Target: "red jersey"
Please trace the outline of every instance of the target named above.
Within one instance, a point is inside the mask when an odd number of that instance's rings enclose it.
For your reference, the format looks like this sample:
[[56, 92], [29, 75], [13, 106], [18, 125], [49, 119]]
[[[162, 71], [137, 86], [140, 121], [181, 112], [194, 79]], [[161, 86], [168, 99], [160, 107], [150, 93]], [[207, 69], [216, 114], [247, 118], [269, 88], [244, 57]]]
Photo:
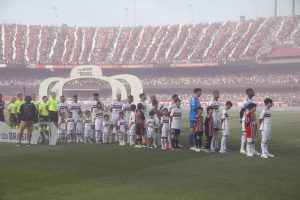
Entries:
[[254, 113], [248, 112], [245, 118], [246, 135], [247, 138], [255, 138], [257, 135], [257, 127], [256, 114]]

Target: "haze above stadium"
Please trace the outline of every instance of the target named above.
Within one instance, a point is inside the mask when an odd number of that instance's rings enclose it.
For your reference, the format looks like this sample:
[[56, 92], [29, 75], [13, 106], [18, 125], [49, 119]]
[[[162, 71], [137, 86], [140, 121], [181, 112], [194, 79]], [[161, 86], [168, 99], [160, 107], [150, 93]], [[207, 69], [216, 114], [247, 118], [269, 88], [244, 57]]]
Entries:
[[[192, 23], [216, 21], [226, 21], [231, 20], [238, 21], [240, 16], [245, 16], [246, 19], [260, 17], [270, 17], [274, 15], [274, 0], [265, 0], [261, 1], [251, 0], [209, 0], [211, 1], [203, 0], [114, 0], [110, 1], [104, 0], [45, 0], [41, 1], [37, 0], [28, 0], [24, 1], [16, 0], [0, 0], [0, 23], [12, 23], [33, 24], [50, 25], [48, 24], [58, 25], [62, 24], [84, 26], [109, 26], [155, 25], [186, 23]], [[291, 15], [292, 5], [292, 1], [284, 0], [278, 0], [278, 16], [284, 16]], [[300, 14], [300, 1], [296, 0], [295, 14]]]

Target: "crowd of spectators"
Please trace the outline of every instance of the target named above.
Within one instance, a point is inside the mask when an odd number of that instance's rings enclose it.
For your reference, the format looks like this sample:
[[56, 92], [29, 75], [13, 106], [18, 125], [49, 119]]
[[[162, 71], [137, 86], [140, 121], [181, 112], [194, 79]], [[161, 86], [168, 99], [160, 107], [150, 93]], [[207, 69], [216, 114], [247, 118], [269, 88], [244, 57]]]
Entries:
[[[167, 75], [162, 76], [150, 75], [142, 77], [139, 77], [145, 89], [146, 88], [190, 88], [198, 86], [207, 87], [213, 86], [230, 87], [257, 86], [257, 85], [266, 87], [299, 85], [300, 74], [263, 74], [265, 75], [257, 74], [236, 74], [228, 75], [224, 74], [220, 75], [177, 75], [179, 74], [174, 75]], [[16, 77], [0, 76], [0, 88], [9, 88], [32, 87], [39, 87], [39, 84], [44, 80], [40, 78], [40, 79], [32, 77], [24, 77], [20, 76]], [[65, 88], [97, 88], [108, 89], [111, 87], [106, 82], [93, 80], [94, 79], [84, 79], [80, 80], [74, 80], [66, 83]], [[127, 86], [129, 86], [127, 82], [122, 82]]]
[[55, 64], [59, 65], [66, 64], [129, 64], [172, 63], [223, 63], [229, 61], [253, 59], [256, 60], [261, 58], [267, 54], [282, 41], [299, 37], [300, 31], [300, 16], [293, 17], [282, 17], [260, 18], [234, 22], [230, 21], [222, 23], [217, 22], [179, 25], [122, 27], [70, 27], [65, 24], [59, 27], [53, 26], [28, 25], [16, 24], [0, 24], [0, 63], [27, 64]]

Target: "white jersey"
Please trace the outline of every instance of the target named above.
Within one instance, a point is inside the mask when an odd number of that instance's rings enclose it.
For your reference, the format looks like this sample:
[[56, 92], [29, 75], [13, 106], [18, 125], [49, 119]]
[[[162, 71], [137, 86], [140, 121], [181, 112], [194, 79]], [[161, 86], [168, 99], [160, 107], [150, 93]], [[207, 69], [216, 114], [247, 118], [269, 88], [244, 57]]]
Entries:
[[148, 118], [146, 122], [147, 123], [148, 131], [150, 129], [154, 129], [155, 125], [155, 119], [153, 118]]
[[81, 109], [82, 111], [82, 106], [81, 104], [77, 102], [78, 103], [72, 102], [69, 107], [69, 109], [72, 113], [72, 116], [76, 121], [79, 116], [78, 113]]
[[171, 112], [173, 108], [177, 108], [176, 107], [175, 103], [171, 102], [168, 107], [168, 111]]
[[171, 112], [170, 117], [172, 117], [171, 124], [171, 128], [174, 129], [180, 129], [181, 118], [182, 116], [182, 112], [181, 108], [176, 107], [172, 109]]
[[131, 110], [131, 105], [133, 104], [126, 102], [128, 103], [123, 104], [122, 109], [124, 113], [125, 117], [126, 125], [128, 126], [130, 116]]
[[118, 120], [119, 116], [119, 113], [122, 111], [123, 103], [122, 101], [115, 101], [117, 100], [113, 101], [112, 106], [111, 104], [112, 112], [111, 117], [111, 121], [115, 121]]
[[128, 125], [130, 127], [135, 124], [136, 120], [136, 113], [133, 111], [131, 111]]
[[242, 106], [243, 110], [244, 108], [244, 112], [243, 116], [242, 121], [245, 121], [245, 117], [248, 113], [249, 111], [248, 106], [250, 103], [254, 103], [253, 99], [251, 99], [248, 97], [243, 101]]
[[76, 133], [83, 133], [84, 131], [84, 119], [82, 117], [78, 117], [76, 121]]
[[213, 110], [213, 116], [214, 128], [219, 128], [219, 112], [220, 102], [217, 100], [213, 99], [209, 102], [208, 106], [211, 106]]
[[126, 123], [125, 119], [119, 119], [118, 122], [118, 126], [121, 133], [125, 133], [126, 131]]
[[161, 132], [162, 130], [162, 136], [165, 137], [167, 136], [170, 130], [170, 118], [166, 116], [162, 116], [161, 119], [160, 124], [161, 122], [162, 127]]
[[145, 117], [147, 113], [146, 114], [147, 110], [147, 106], [146, 102], [144, 102], [140, 101], [140, 102], [142, 105], [142, 109], [140, 110], [144, 113]]
[[156, 113], [154, 116], [155, 123], [154, 128], [160, 128], [160, 119]]
[[90, 117], [86, 117], [84, 120], [84, 131], [85, 135], [89, 134], [91, 129], [92, 122], [92, 118]]
[[155, 133], [154, 126], [155, 128], [155, 119], [153, 118], [148, 117], [146, 121], [148, 129], [147, 127], [147, 137], [149, 138], [153, 138]]
[[271, 110], [266, 107], [261, 111], [260, 118], [262, 120], [263, 120], [260, 126], [260, 130], [262, 131], [263, 130], [271, 130], [272, 122], [271, 114]]
[[103, 116], [104, 118], [103, 110], [100, 108], [96, 108], [95, 113], [95, 130], [102, 131], [103, 125]]
[[110, 123], [107, 121], [103, 121], [103, 131], [104, 133], [108, 133], [110, 129]]
[[91, 113], [92, 111], [92, 121], [94, 122], [96, 118], [97, 103], [100, 101], [93, 101], [92, 104]]
[[74, 118], [67, 118], [66, 121], [67, 133], [69, 134], [74, 132], [75, 130], [75, 122]]
[[[66, 118], [69, 107], [69, 103], [68, 105], [65, 101], [64, 103], [59, 103], [58, 106], [58, 113], [60, 113], [58, 114], [63, 113], [63, 116], [65, 120]], [[60, 115], [59, 116], [60, 119]]]
[[228, 113], [226, 109], [223, 109], [221, 118], [222, 118], [223, 121], [222, 126], [222, 130], [229, 130], [230, 128], [229, 121], [229, 117]]
[[96, 108], [95, 110], [94, 108], [95, 118], [96, 119], [101, 119], [102, 118], [103, 120], [104, 115], [103, 110], [100, 108]]

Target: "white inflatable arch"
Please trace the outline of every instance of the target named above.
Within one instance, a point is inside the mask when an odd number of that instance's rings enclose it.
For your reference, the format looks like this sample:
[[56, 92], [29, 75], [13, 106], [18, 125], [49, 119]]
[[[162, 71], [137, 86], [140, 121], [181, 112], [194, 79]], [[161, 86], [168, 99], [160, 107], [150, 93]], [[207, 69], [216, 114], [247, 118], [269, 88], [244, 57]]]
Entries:
[[122, 94], [122, 100], [127, 99], [127, 91], [125, 85], [119, 80], [125, 80], [130, 85], [131, 94], [134, 98], [134, 103], [139, 103], [139, 94], [143, 92], [143, 87], [141, 81], [135, 76], [127, 74], [115, 75], [116, 76], [107, 77], [102, 75], [102, 71], [100, 67], [91, 65], [86, 65], [80, 66], [75, 67], [71, 70], [70, 77], [66, 78], [55, 77], [44, 80], [40, 85], [39, 92], [39, 97], [41, 101], [42, 96], [48, 96], [48, 90], [51, 83], [56, 82], [51, 91], [57, 92], [57, 96], [61, 96], [63, 92], [64, 85], [68, 82], [73, 80], [90, 78], [91, 79], [96, 79], [108, 82], [110, 84], [112, 91], [112, 100], [115, 100], [117, 92]]

